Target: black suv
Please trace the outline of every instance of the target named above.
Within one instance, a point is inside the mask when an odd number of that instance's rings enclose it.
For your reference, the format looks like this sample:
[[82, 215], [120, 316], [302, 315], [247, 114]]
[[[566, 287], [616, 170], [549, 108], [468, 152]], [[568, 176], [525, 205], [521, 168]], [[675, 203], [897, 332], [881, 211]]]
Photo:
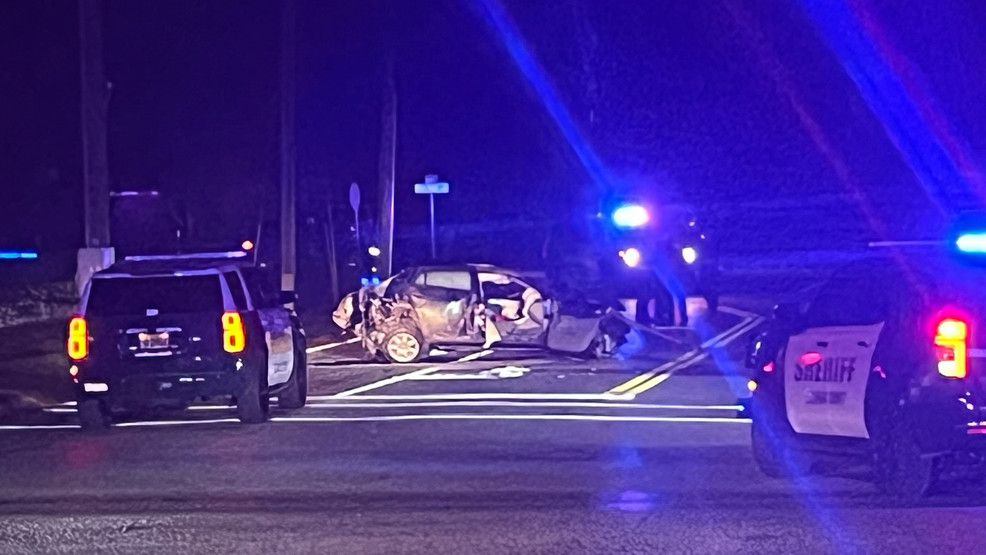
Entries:
[[[960, 250], [933, 244], [879, 249], [835, 272], [806, 309], [783, 305], [777, 308], [771, 329], [758, 337], [748, 363], [756, 372], [751, 384], [752, 442], [754, 459], [765, 474], [776, 477], [824, 469], [866, 468], [880, 488], [906, 503], [919, 500], [939, 478], [986, 477], [986, 327], [983, 320], [986, 310], [986, 266], [983, 254], [964, 253]], [[986, 247], [986, 237], [983, 233], [980, 247]]]
[[95, 274], [81, 297], [79, 313], [70, 320], [67, 346], [71, 375], [77, 385], [78, 414], [84, 429], [106, 429], [114, 412], [139, 412], [156, 408], [184, 408], [198, 399], [222, 397], [235, 401], [240, 421], [252, 423], [261, 422], [268, 418], [270, 395], [276, 394], [279, 408], [296, 409], [305, 405], [307, 394], [306, 338], [297, 314], [286, 306], [294, 301], [294, 293], [281, 293], [271, 287], [261, 270], [228, 260], [152, 258], [137, 262], [125, 261]]

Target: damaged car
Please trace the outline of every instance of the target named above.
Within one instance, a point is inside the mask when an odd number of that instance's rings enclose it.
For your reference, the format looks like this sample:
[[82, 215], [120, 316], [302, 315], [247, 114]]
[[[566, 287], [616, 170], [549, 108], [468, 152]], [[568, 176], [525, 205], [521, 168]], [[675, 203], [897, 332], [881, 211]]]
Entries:
[[470, 264], [454, 266], [433, 266], [408, 268], [377, 285], [365, 287], [345, 297], [333, 315], [336, 324], [359, 335], [368, 356], [396, 363], [412, 363], [426, 356], [432, 349], [481, 348], [535, 348], [593, 356], [610, 355], [625, 342], [630, 326], [620, 312], [606, 306], [584, 302], [559, 304], [516, 272], [492, 266]]

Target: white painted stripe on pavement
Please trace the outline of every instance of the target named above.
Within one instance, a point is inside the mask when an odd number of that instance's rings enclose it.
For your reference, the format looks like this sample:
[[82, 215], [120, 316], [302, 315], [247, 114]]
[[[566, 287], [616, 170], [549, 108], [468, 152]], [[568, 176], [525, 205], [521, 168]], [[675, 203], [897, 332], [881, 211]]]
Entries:
[[[750, 320], [746, 320], [722, 333], [702, 343], [699, 349], [691, 351], [672, 361], [621, 385], [611, 391], [615, 392], [618, 388], [639, 395], [669, 379], [674, 372], [693, 365], [707, 358], [709, 354], [707, 348], [721, 348], [741, 337], [757, 327], [763, 321], [762, 317], [756, 316]], [[641, 376], [649, 376], [641, 381]]]
[[167, 426], [184, 425], [207, 424], [232, 423], [240, 423], [239, 419], [235, 418], [225, 418], [221, 419], [195, 420], [173, 420], [151, 421], [145, 421], [125, 422], [113, 424], [113, 427], [148, 427]]
[[754, 318], [760, 316], [759, 314], [743, 310], [728, 306], [719, 306], [718, 310], [725, 313], [730, 314], [741, 317], [747, 319]]
[[[407, 380], [413, 380], [420, 376], [425, 375], [441, 370], [445, 366], [431, 366], [411, 372], [394, 376], [375, 382], [361, 386], [336, 394], [336, 397], [346, 397], [387, 386]], [[483, 357], [493, 353], [493, 351], [488, 349], [483, 351], [477, 352], [449, 362], [449, 365], [460, 362], [469, 362]]]
[[423, 414], [357, 417], [307, 417], [303, 416], [277, 417], [271, 418], [272, 422], [337, 422], [435, 420], [544, 420], [577, 421], [634, 422], [691, 423], [734, 423], [747, 424], [752, 421], [747, 418], [709, 417], [668, 417], [561, 414], [486, 414], [482, 413], [464, 414]]
[[348, 340], [340, 342], [332, 343], [327, 344], [318, 346], [310, 347], [306, 348], [306, 353], [313, 353], [331, 349], [341, 346], [354, 343], [360, 341], [360, 337], [355, 337]]
[[0, 431], [11, 430], [33, 430], [44, 429], [48, 430], [61, 429], [79, 429], [80, 425], [0, 425]]
[[494, 400], [500, 399], [511, 400], [579, 400], [620, 401], [631, 401], [636, 397], [632, 394], [588, 393], [584, 394], [580, 393], [440, 393], [438, 394], [406, 394], [384, 395], [353, 395], [342, 397], [338, 395], [309, 396], [308, 401], [333, 400], [350, 400], [354, 401], [375, 400]]
[[524, 401], [428, 401], [424, 402], [370, 402], [348, 403], [312, 403], [303, 407], [316, 409], [327, 408], [336, 409], [345, 408], [371, 408], [452, 407], [540, 407], [573, 408], [641, 409], [650, 410], [721, 411], [738, 411], [742, 409], [741, 405], [687, 405], [632, 403], [592, 401], [575, 402], [565, 401], [552, 402]]

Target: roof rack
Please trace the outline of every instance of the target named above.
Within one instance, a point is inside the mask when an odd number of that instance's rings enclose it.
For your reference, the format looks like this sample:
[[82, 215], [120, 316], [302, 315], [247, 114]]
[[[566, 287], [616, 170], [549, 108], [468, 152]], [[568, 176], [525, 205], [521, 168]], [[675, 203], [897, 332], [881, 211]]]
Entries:
[[239, 259], [247, 257], [247, 252], [243, 251], [227, 251], [223, 252], [208, 252], [166, 255], [142, 255], [128, 256], [124, 258], [125, 261], [134, 262], [162, 261], [198, 260]]

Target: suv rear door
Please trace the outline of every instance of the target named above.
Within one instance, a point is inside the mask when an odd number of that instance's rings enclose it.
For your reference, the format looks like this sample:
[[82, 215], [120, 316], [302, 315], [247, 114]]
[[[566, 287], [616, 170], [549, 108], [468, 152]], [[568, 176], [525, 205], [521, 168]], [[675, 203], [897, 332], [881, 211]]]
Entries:
[[190, 275], [120, 276], [95, 276], [91, 282], [84, 312], [92, 339], [90, 346], [90, 360], [96, 364], [104, 363], [113, 366], [121, 362], [134, 363], [136, 367], [147, 367], [141, 361], [166, 359], [174, 361], [191, 359], [199, 363], [222, 353], [222, 328], [221, 317], [229, 302], [229, 291], [217, 272]]

